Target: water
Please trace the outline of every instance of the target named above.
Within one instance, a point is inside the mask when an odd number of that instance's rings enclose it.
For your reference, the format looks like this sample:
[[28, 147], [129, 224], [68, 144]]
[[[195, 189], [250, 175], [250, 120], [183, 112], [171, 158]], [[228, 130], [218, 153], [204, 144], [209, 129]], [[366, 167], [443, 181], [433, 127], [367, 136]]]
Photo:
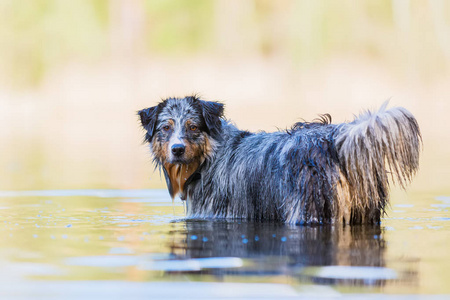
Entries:
[[166, 190], [64, 190], [53, 191], [0, 192], [0, 283], [0, 299], [155, 299], [162, 298], [205, 299], [217, 297], [230, 298], [279, 299], [297, 297], [308, 299], [311, 295], [334, 298], [343, 295], [354, 298], [385, 297], [401, 298], [405, 295], [450, 295], [450, 194], [393, 194], [392, 205], [380, 226], [290, 226], [273, 223], [257, 223], [234, 221], [195, 221], [183, 219], [184, 211], [181, 202], [172, 203]]

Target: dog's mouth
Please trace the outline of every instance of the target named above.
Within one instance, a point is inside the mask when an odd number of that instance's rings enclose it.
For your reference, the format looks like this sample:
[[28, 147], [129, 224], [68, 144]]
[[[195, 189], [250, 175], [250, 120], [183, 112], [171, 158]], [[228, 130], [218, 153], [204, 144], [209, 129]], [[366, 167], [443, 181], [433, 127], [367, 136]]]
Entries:
[[175, 157], [170, 159], [165, 163], [176, 165], [189, 165], [194, 160], [181, 157]]

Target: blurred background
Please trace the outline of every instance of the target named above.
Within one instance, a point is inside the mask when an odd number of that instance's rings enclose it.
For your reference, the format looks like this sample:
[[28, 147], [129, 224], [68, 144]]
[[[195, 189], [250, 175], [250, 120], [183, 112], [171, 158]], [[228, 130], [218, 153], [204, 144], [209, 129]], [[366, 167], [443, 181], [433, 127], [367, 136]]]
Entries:
[[447, 118], [450, 106], [450, 3], [444, 0], [341, 1], [249, 0], [110, 0], [83, 0], [71, 1], [49, 0], [1, 0], [0, 5], [0, 190], [115, 188], [166, 188], [159, 173], [154, 172], [147, 146], [142, 144], [143, 134], [136, 113], [139, 109], [155, 105], [161, 98], [199, 93], [205, 100], [218, 100], [226, 103], [226, 115], [242, 129], [271, 131], [285, 128], [302, 119], [311, 120], [319, 113], [331, 113], [334, 122], [348, 121], [364, 109], [378, 107], [389, 98], [391, 106], [404, 106], [417, 116], [423, 133], [424, 147], [420, 171], [410, 189], [424, 191], [449, 191], [450, 168], [450, 127]]

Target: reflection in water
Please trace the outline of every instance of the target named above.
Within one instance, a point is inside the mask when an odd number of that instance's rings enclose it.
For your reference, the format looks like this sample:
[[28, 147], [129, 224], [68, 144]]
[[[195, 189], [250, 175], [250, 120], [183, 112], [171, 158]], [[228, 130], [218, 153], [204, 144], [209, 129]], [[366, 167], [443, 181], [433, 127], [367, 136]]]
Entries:
[[[238, 257], [244, 260], [243, 268], [205, 268], [198, 271], [202, 275], [207, 274], [219, 276], [229, 275], [250, 276], [287, 275], [303, 280], [308, 279], [318, 283], [337, 283], [383, 285], [386, 280], [401, 279], [401, 275], [385, 267], [385, 258], [386, 244], [383, 238], [380, 226], [293, 226], [281, 224], [216, 221], [186, 221], [185, 230], [171, 233], [179, 238], [172, 241], [169, 246], [177, 259], [191, 259], [221, 257]], [[344, 266], [355, 266], [355, 268], [346, 268], [344, 273], [354, 275], [343, 278], [340, 272], [344, 271]], [[320, 266], [342, 266], [333, 268]]]
[[[9, 290], [20, 290], [19, 286], [36, 283], [35, 288], [45, 294], [45, 286], [52, 290], [63, 281], [74, 283], [87, 291], [91, 283], [102, 289], [98, 282], [109, 280], [114, 287], [117, 281], [145, 283], [166, 281], [172, 284], [175, 291], [185, 281], [205, 284], [209, 282], [225, 282], [250, 289], [252, 294], [262, 287], [253, 284], [268, 284], [286, 288], [293, 293], [307, 293], [319, 288], [322, 292], [357, 293], [395, 293], [446, 292], [448, 277], [441, 276], [448, 268], [448, 233], [450, 229], [447, 207], [436, 206], [449, 199], [445, 197], [422, 206], [405, 203], [396, 206], [381, 226], [294, 226], [266, 222], [173, 220], [184, 216], [182, 205], [173, 206], [165, 191], [93, 191], [78, 191], [0, 192], [0, 265], [4, 271], [0, 280], [14, 283]], [[207, 298], [204, 288], [199, 286], [198, 294]], [[168, 291], [159, 288], [162, 296]], [[183, 296], [184, 290], [173, 297]], [[54, 292], [65, 292], [64, 287]], [[211, 293], [216, 293], [215, 287], [211, 288]]]

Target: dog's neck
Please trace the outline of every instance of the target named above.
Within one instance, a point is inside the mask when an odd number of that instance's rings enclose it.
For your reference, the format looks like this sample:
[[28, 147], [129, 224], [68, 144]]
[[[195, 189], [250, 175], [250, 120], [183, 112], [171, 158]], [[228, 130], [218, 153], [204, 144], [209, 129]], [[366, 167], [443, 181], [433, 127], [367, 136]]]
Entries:
[[182, 199], [185, 198], [185, 183], [198, 168], [201, 162], [193, 162], [189, 164], [175, 164], [165, 163], [164, 166], [165, 173], [170, 195], [171, 195], [172, 199], [178, 194], [180, 194]]

